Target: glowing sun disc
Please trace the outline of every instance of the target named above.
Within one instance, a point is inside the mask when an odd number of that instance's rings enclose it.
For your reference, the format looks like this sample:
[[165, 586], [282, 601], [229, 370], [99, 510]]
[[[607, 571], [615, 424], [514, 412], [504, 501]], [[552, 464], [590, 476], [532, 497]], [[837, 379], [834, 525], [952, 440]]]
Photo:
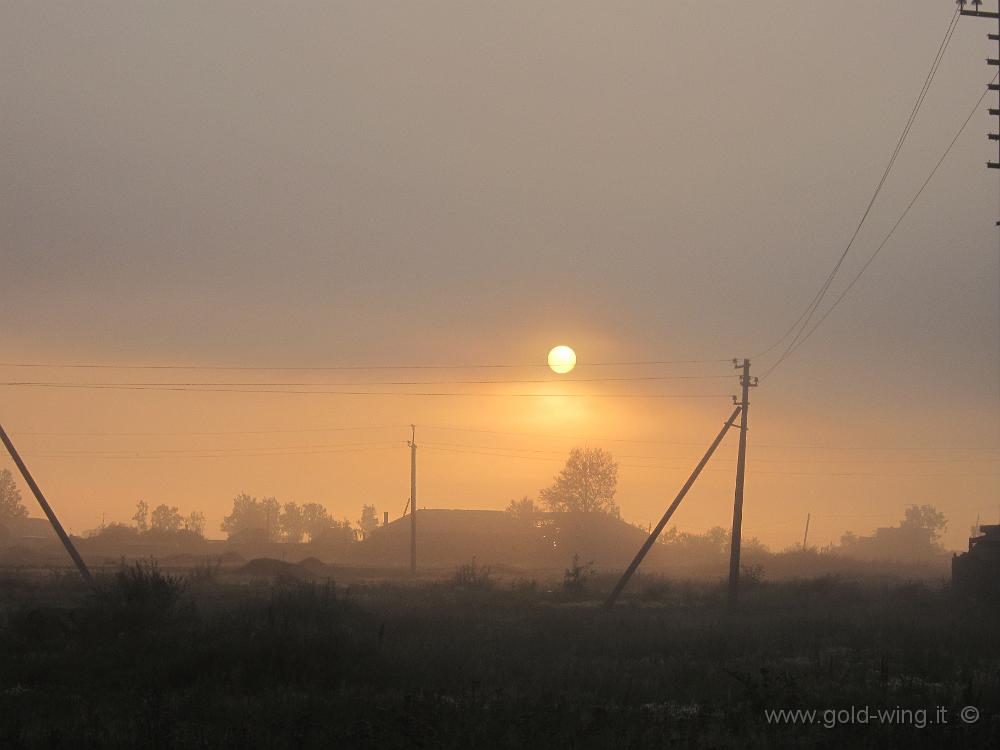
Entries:
[[568, 346], [563, 345], [559, 345], [550, 350], [548, 354], [548, 366], [555, 372], [559, 374], [564, 374], [573, 370], [577, 362], [576, 354], [573, 349]]

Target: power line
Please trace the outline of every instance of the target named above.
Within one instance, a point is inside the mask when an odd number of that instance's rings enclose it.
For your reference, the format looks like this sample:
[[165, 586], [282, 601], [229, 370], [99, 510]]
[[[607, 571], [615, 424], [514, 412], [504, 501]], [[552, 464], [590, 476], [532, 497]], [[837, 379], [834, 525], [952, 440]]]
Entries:
[[[510, 436], [581, 441], [688, 446], [702, 446], [702, 443], [643, 439], [636, 439], [553, 434], [518, 431], [502, 431], [463, 427], [435, 425], [421, 425], [422, 429]], [[1000, 447], [987, 447], [977, 446], [972, 448], [950, 447], [926, 447], [920, 448], [912, 447], [900, 448], [821, 445], [795, 444], [755, 443], [755, 447], [775, 449], [795, 449], [833, 451], [975, 451], [1000, 451]]]
[[268, 446], [264, 448], [252, 446], [224, 446], [220, 447], [202, 446], [191, 448], [114, 449], [101, 450], [97, 449], [49, 449], [48, 453], [64, 455], [91, 455], [95, 456], [144, 453], [149, 454], [180, 455], [192, 453], [228, 453], [237, 454], [241, 452], [252, 452], [256, 453], [262, 450], [273, 451], [295, 450], [322, 451], [375, 446], [397, 446], [405, 442], [401, 440], [391, 440], [344, 443], [280, 446]]
[[[958, 473], [891, 473], [863, 472], [791, 472], [768, 470], [759, 471], [753, 470], [748, 473], [755, 475], [794, 476], [856, 477], [911, 478], [991, 478], [1000, 477], [997, 473], [980, 474]], [[505, 458], [546, 461], [551, 463], [554, 459], [545, 456], [521, 455], [505, 452], [450, 448], [428, 445], [428, 449], [439, 452]], [[687, 467], [668, 467], [660, 465], [646, 465], [621, 463], [618, 465], [627, 468], [667, 471], [688, 471]], [[730, 473], [731, 469], [725, 468], [713, 469], [708, 467], [707, 471]]]
[[701, 375], [685, 375], [578, 378], [516, 379], [440, 380], [374, 381], [346, 382], [342, 381], [322, 382], [299, 381], [293, 382], [215, 382], [211, 381], [189, 382], [91, 382], [41, 381], [16, 381], [0, 382], [0, 386], [9, 387], [67, 387], [76, 385], [94, 387], [132, 386], [183, 387], [330, 387], [451, 385], [504, 384], [530, 384], [620, 382], [649, 382], [679, 380], [699, 380], [730, 379], [732, 375], [703, 374]]
[[14, 432], [19, 437], [89, 436], [129, 437], [158, 436], [212, 436], [235, 435], [260, 435], [283, 434], [316, 433], [346, 431], [374, 431], [396, 429], [403, 429], [404, 425], [382, 425], [376, 426], [339, 427], [259, 430], [201, 431], [173, 431], [121, 432], [94, 431], [78, 432], [58, 432], [46, 431]]
[[[425, 365], [418, 364], [370, 365], [289, 366], [283, 365], [262, 366], [167, 364], [138, 365], [114, 363], [68, 363], [2, 362], [0, 367], [14, 368], [128, 370], [182, 370], [205, 371], [357, 371], [402, 370], [451, 370], [548, 368], [547, 364], [538, 362], [522, 363], [463, 364], [457, 365], [447, 364]], [[732, 358], [710, 359], [656, 360], [578, 362], [577, 367], [622, 367], [728, 363]]]
[[[19, 437], [206, 437], [253, 435], [294, 434], [401, 430], [408, 429], [408, 424], [387, 425], [338, 426], [286, 429], [191, 431], [12, 431]], [[580, 442], [662, 445], [689, 447], [700, 447], [702, 443], [651, 439], [543, 433], [526, 431], [505, 431], [456, 426], [421, 424], [423, 430], [491, 435]], [[849, 446], [783, 443], [756, 443], [757, 448], [784, 450], [810, 450], [856, 452], [972, 452], [976, 453], [1000, 451], [1000, 447], [940, 447], [885, 447]], [[843, 459], [848, 463], [858, 459]]]
[[[861, 459], [844, 458], [830, 459], [810, 459], [756, 458], [754, 462], [783, 464], [790, 463], [803, 463], [807, 464], [822, 463], [843, 464], [872, 463], [989, 463], [1000, 461], [1000, 457], [989, 457], [985, 458], [921, 458], [909, 459], [905, 458]], [[424, 445], [444, 447], [466, 448], [512, 452], [522, 452], [555, 456], [565, 456], [566, 452], [550, 449], [535, 449], [492, 445], [486, 446], [434, 441], [424, 441]], [[616, 454], [615, 458], [638, 460], [667, 461], [684, 461], [698, 457], [684, 456]]]
[[596, 398], [653, 399], [701, 399], [730, 398], [730, 394], [646, 394], [624, 393], [525, 393], [418, 391], [358, 391], [336, 390], [300, 390], [257, 388], [166, 387], [162, 386], [120, 385], [60, 384], [49, 383], [29, 386], [42, 388], [96, 390], [115, 390], [161, 392], [282, 394], [313, 395], [370, 396], [435, 397], [510, 397], [521, 398], [564, 397]]
[[[853, 278], [825, 312], [797, 343], [793, 343], [771, 367], [765, 372], [764, 377], [768, 375], [810, 338], [842, 301], [864, 274], [894, 234], [938, 171], [977, 111], [989, 90], [985, 89], [965, 120], [921, 186], [887, 234]], [[990, 83], [996, 83], [1000, 75], [999, 73]]]
[[804, 311], [781, 337], [767, 348], [752, 358], [759, 358], [773, 351], [795, 331], [795, 335], [779, 362], [797, 342], [812, 318], [834, 280], [861, 231], [886, 181], [911, 130], [917, 114], [924, 101], [953, 35], [959, 19], [959, 9], [956, 10], [940, 43], [931, 66], [886, 167], [849, 241], [818, 291]]
[[213, 451], [207, 451], [199, 453], [175, 454], [148, 452], [128, 452], [124, 451], [103, 453], [40, 453], [30, 454], [32, 458], [50, 459], [127, 460], [168, 459], [172, 460], [189, 459], [276, 457], [290, 456], [288, 457], [303, 456], [345, 454], [363, 452], [393, 450], [399, 447], [399, 443], [394, 442], [390, 445], [320, 450], [292, 451], [271, 451], [261, 450], [249, 453], [240, 453]]

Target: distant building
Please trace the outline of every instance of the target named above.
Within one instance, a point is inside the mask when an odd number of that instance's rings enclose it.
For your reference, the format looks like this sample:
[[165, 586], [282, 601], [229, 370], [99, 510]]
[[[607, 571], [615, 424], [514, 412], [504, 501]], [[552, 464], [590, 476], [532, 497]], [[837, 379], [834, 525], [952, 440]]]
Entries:
[[935, 543], [930, 529], [913, 526], [878, 527], [871, 536], [854, 537], [849, 540], [845, 539], [842, 545], [844, 553], [857, 559], [876, 560], [915, 561], [924, 560], [942, 553]]
[[51, 523], [47, 519], [22, 517], [23, 518], [0, 518], [0, 546], [13, 547], [13, 546], [30, 547], [41, 545], [45, 545], [58, 540]]
[[[593, 561], [597, 567], [620, 568], [628, 564], [647, 536], [646, 532], [604, 513], [537, 513], [518, 518], [507, 512], [484, 510], [419, 509], [417, 523], [417, 566], [445, 568], [468, 562], [474, 557], [482, 564], [545, 568], [566, 567], [576, 553], [582, 562]], [[371, 565], [404, 566], [409, 562], [410, 518], [404, 517], [377, 528], [351, 550], [353, 562]]]
[[958, 593], [968, 596], [1000, 596], [1000, 525], [982, 525], [980, 529], [981, 535], [969, 538], [969, 552], [954, 555], [952, 561], [952, 573], [953, 589]]

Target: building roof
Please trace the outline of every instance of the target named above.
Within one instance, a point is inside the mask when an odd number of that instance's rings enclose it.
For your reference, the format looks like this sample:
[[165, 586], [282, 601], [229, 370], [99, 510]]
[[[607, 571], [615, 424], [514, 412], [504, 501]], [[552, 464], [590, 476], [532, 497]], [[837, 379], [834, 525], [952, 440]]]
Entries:
[[45, 518], [20, 517], [22, 518], [6, 518], [0, 519], [0, 526], [8, 532], [11, 539], [55, 539], [56, 535], [51, 523]]

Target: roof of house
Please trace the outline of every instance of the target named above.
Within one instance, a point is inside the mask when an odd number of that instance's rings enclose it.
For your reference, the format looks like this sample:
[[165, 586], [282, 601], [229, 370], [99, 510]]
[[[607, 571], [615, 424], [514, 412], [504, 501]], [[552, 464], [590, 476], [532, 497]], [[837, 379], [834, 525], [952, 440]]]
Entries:
[[0, 524], [13, 538], [26, 539], [53, 539], [57, 537], [50, 522], [44, 518], [20, 517], [18, 518], [0, 518]]
[[[501, 511], [479, 510], [419, 509], [417, 516], [417, 557], [422, 565], [453, 565], [459, 562], [467, 562], [475, 556], [481, 562], [527, 566], [565, 564], [577, 553], [583, 561], [593, 560], [597, 565], [619, 566], [629, 561], [647, 536], [645, 532], [615, 517], [601, 513], [536, 513], [524, 518]], [[399, 564], [408, 562], [411, 518], [405, 516], [375, 530], [358, 546], [357, 555], [369, 563]]]

